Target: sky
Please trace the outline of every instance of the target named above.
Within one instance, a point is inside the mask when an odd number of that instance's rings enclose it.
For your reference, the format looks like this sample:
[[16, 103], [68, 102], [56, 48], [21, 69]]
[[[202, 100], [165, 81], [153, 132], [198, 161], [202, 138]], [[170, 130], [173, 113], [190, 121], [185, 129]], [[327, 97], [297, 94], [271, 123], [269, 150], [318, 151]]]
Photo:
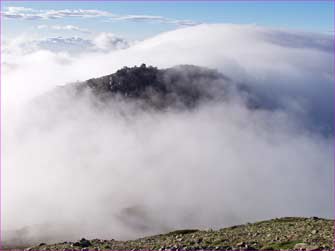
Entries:
[[[7, 1], [2, 4], [2, 11], [6, 17], [2, 23], [5, 36], [9, 38], [24, 34], [41, 37], [60, 36], [72, 36], [89, 37], [99, 32], [110, 32], [129, 40], [142, 40], [160, 33], [182, 27], [194, 25], [201, 23], [219, 23], [254, 24], [268, 27], [285, 28], [324, 33], [331, 33], [334, 29], [334, 15], [333, 11], [334, 5], [333, 1], [300, 1], [294, 2], [290, 1], [270, 2], [261, 1], [249, 2], [233, 2], [229, 1], [215, 2], [126, 2], [109, 2], [103, 1], [93, 2], [75, 2], [59, 1], [45, 2], [21, 1], [15, 2]], [[45, 14], [53, 11], [53, 15], [62, 10], [74, 11], [79, 10], [95, 10], [95, 15], [88, 17], [80, 14], [75, 17], [68, 15], [55, 16]], [[39, 18], [33, 14], [39, 14]]]

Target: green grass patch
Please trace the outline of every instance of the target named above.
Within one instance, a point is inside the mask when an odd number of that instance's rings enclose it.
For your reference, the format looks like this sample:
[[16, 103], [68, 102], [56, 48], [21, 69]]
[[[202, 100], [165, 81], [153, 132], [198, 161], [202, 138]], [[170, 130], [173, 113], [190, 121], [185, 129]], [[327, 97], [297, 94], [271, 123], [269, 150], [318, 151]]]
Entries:
[[262, 249], [263, 250], [284, 250], [293, 249], [295, 245], [302, 242], [301, 240], [297, 240], [293, 241], [290, 241], [278, 243], [275, 243], [263, 246]]

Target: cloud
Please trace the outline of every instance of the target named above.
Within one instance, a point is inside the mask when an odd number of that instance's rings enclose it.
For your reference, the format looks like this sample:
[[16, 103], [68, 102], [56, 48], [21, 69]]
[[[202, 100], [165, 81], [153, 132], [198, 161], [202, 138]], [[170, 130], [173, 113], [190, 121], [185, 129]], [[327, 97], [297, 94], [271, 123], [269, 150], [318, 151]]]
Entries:
[[275, 44], [280, 45], [286, 47], [298, 48], [305, 49], [305, 48], [322, 50], [328, 53], [333, 51], [333, 44], [331, 43], [332, 35], [325, 35], [319, 34], [316, 40], [315, 34], [306, 32], [301, 32], [297, 34], [293, 31], [275, 30], [277, 31], [269, 31], [264, 34], [264, 39]]
[[71, 25], [55, 25], [51, 26], [45, 25], [38, 25], [37, 28], [40, 29], [46, 29], [59, 30], [76, 31], [87, 34], [92, 32], [89, 31], [89, 30], [81, 28], [77, 26]]
[[130, 45], [130, 43], [124, 39], [115, 35], [115, 34], [110, 33], [106, 32], [102, 32], [104, 33], [101, 33], [94, 38], [93, 41], [94, 46], [98, 49], [104, 50], [119, 49], [124, 49], [129, 47]]
[[164, 20], [164, 17], [160, 16], [141, 15], [140, 15], [127, 15], [123, 16], [118, 16], [111, 19], [115, 20], [136, 21], [159, 21]]
[[29, 8], [21, 7], [7, 7], [5, 11], [1, 13], [5, 18], [20, 19], [30, 20], [45, 19], [56, 19], [72, 17], [83, 18], [98, 17], [102, 17], [111, 16], [112, 14], [108, 12], [99, 10], [84, 9], [75, 9], [53, 10], [38, 10]]
[[[2, 86], [3, 118], [3, 180], [3, 216], [2, 227], [4, 240], [11, 240], [15, 237], [36, 242], [98, 237], [127, 239], [179, 228], [215, 228], [281, 216], [308, 216], [333, 217], [333, 137], [334, 133], [333, 114], [334, 89], [333, 84], [333, 56], [329, 36], [315, 33], [294, 32], [294, 40], [291, 31], [271, 29], [250, 25], [215, 24], [194, 26], [164, 33], [125, 49], [108, 53], [99, 51], [72, 55], [41, 50], [22, 55], [15, 60], [15, 67], [3, 66], [2, 82], [11, 84]], [[260, 109], [250, 109], [239, 92], [232, 96], [229, 102], [207, 102], [192, 110], [140, 111], [135, 103], [113, 100], [101, 107], [89, 94], [76, 99], [71, 92], [54, 90], [56, 86], [109, 74], [123, 66], [139, 65], [143, 62], [163, 68], [181, 64], [193, 64], [216, 69], [231, 79], [232, 83], [242, 84], [260, 105]], [[144, 230], [124, 221], [124, 217], [135, 219], [136, 226], [145, 224]], [[144, 212], [150, 217], [142, 219], [137, 212]], [[209, 80], [199, 79], [205, 87]]]
[[37, 10], [29, 8], [21, 7], [8, 7], [2, 14], [5, 18], [12, 19], [23, 19], [27, 20], [48, 19], [57, 19], [73, 17], [79, 18], [108, 17], [114, 21], [122, 21], [145, 22], [157, 22], [161, 23], [172, 24], [180, 26], [192, 26], [200, 23], [189, 20], [185, 20], [173, 19], [160, 16], [146, 15], [118, 15], [107, 11], [84, 9], [86, 10], [80, 9], [48, 10]]
[[164, 22], [166, 23], [175, 24], [179, 26], [193, 26], [201, 24], [200, 22], [196, 22], [191, 20], [186, 20], [170, 19], [166, 19]]
[[[113, 51], [127, 48], [136, 42], [129, 41], [112, 33], [104, 32], [95, 34], [92, 38], [70, 37], [65, 37], [61, 36], [44, 38], [30, 38], [30, 36], [22, 36], [8, 41], [4, 44], [2, 52], [6, 59], [7, 63], [14, 62], [19, 59], [20, 56], [37, 52], [41, 50], [45, 50], [56, 53], [63, 52], [76, 55], [85, 53], [103, 51]], [[78, 27], [71, 27], [73, 26], [52, 26], [51, 28], [58, 29], [73, 29], [77, 30]], [[44, 25], [38, 26], [39, 29], [45, 29], [51, 27]]]
[[192, 26], [200, 24], [199, 22], [195, 22], [190, 20], [182, 20], [166, 18], [161, 16], [140, 15], [139, 15], [127, 15], [123, 16], [116, 16], [111, 18], [111, 20], [116, 21], [124, 21], [143, 22], [157, 22], [169, 24], [173, 24], [181, 26]]

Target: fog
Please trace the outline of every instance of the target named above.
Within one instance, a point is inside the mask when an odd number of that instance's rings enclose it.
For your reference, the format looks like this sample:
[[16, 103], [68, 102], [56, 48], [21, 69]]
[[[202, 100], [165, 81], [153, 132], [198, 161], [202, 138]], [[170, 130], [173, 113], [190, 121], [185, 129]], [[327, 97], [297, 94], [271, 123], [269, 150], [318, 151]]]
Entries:
[[[332, 38], [328, 35], [266, 28], [250, 25], [213, 24], [191, 27], [165, 33], [135, 44], [129, 48], [108, 53], [89, 52], [76, 55], [42, 49], [34, 52], [4, 55], [2, 81], [2, 227], [4, 241], [20, 243], [49, 242], [84, 238], [127, 239], [184, 228], [215, 228], [283, 216], [306, 216], [333, 217], [333, 115], [334, 90], [333, 83], [333, 51]], [[243, 94], [235, 91], [226, 102], [219, 99], [203, 102], [193, 109], [139, 109], [137, 103], [121, 99], [110, 100], [107, 104], [96, 105], [94, 97], [89, 93], [76, 99], [71, 91], [60, 91], [58, 86], [112, 73], [121, 67], [137, 65], [142, 63], [164, 68], [182, 64], [191, 64], [216, 69], [230, 79], [232, 84], [245, 85], [260, 105], [260, 109], [250, 109]]]

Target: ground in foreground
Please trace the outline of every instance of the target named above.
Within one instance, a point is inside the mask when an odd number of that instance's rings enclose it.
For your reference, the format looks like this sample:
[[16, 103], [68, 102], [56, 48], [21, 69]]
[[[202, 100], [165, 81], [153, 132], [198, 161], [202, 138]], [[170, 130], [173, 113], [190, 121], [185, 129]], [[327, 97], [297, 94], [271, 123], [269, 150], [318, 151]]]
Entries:
[[309, 218], [288, 217], [258, 222], [251, 224], [239, 225], [221, 229], [216, 231], [212, 230], [179, 230], [163, 234], [128, 241], [106, 240], [95, 239], [91, 240], [82, 239], [76, 242], [66, 242], [50, 245], [42, 243], [38, 246], [32, 247], [25, 250], [83, 250], [81, 251], [90, 250], [262, 250], [334, 250], [334, 221], [315, 217]]

